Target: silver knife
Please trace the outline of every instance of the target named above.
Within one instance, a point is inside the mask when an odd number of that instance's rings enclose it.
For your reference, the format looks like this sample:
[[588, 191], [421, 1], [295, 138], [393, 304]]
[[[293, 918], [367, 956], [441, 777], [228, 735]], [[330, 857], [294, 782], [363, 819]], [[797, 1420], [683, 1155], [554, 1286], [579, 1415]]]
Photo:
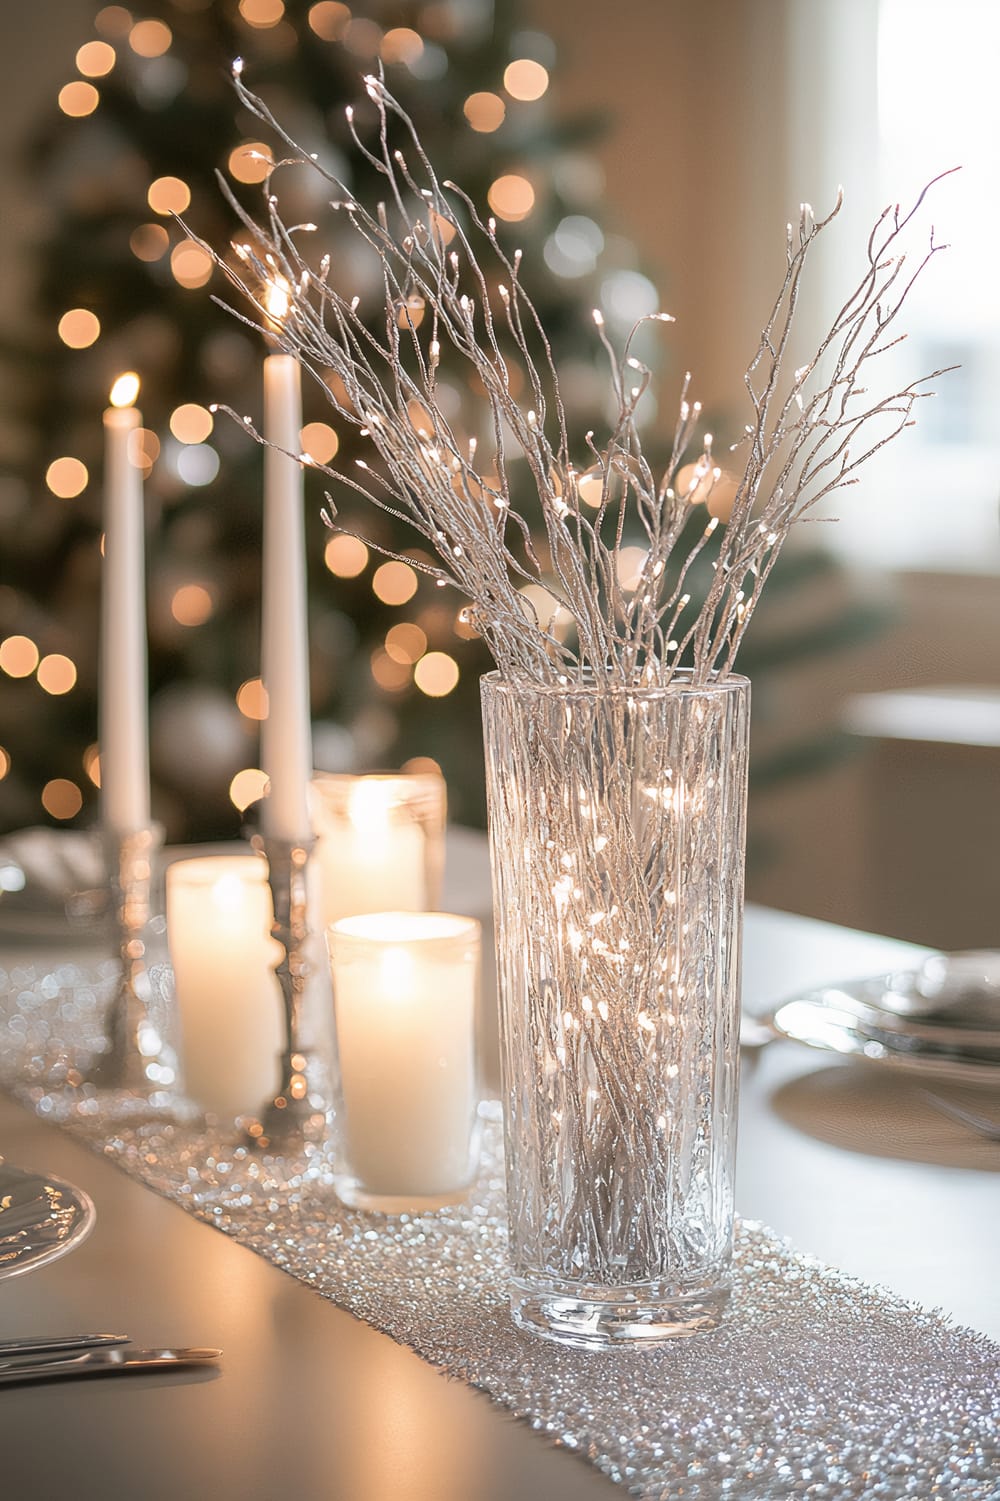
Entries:
[[127, 1344], [130, 1336], [119, 1334], [95, 1334], [25, 1337], [0, 1341], [0, 1360], [7, 1356], [18, 1355], [45, 1354], [52, 1352], [72, 1351]]
[[69, 1377], [129, 1373], [150, 1370], [174, 1369], [215, 1363], [223, 1353], [217, 1348], [131, 1349], [118, 1347], [90, 1349], [74, 1355], [56, 1354], [46, 1357], [26, 1358], [22, 1355], [0, 1363], [0, 1385]]

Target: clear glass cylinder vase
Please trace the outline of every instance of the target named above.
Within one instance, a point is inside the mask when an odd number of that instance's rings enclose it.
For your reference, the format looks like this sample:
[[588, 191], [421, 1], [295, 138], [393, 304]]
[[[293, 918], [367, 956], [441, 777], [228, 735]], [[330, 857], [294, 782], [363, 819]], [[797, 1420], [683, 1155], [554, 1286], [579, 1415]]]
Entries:
[[670, 687], [637, 689], [573, 683], [559, 687], [484, 677], [482, 691], [501, 1012], [501, 1053], [514, 1319], [541, 1335], [582, 1346], [659, 1340], [716, 1326], [727, 1299], [732, 1233], [750, 683], [738, 676], [696, 687], [679, 672]]

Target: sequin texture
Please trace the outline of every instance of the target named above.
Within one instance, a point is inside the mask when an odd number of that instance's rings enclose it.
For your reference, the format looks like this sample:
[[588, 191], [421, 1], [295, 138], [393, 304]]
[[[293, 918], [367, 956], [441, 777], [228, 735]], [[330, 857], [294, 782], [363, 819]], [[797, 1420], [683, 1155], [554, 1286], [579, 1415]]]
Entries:
[[596, 1353], [561, 1348], [518, 1331], [509, 1317], [501, 1134], [495, 1106], [486, 1106], [482, 1173], [468, 1202], [421, 1216], [391, 1218], [346, 1209], [334, 1199], [321, 1164], [302, 1174], [251, 1153], [231, 1135], [200, 1122], [108, 1126], [85, 1093], [63, 1087], [94, 1046], [108, 978], [67, 965], [54, 976], [23, 969], [0, 974], [0, 1083], [156, 1191], [229, 1235], [450, 1374], [474, 1385], [646, 1501], [902, 1501], [1000, 1501], [1000, 1348], [988, 1339], [800, 1254], [757, 1223], [738, 1223], [732, 1306], [718, 1331], [654, 1348]]

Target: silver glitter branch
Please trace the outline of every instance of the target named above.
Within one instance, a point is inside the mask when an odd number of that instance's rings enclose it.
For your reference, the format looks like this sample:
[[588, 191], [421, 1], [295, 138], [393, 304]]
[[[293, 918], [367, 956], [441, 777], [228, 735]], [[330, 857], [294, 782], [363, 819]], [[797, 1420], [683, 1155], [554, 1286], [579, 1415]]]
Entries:
[[[783, 372], [810, 248], [841, 209], [820, 220], [803, 204], [797, 226], [788, 225], [785, 277], [744, 379], [752, 413], [739, 446], [746, 454], [729, 523], [710, 516], [692, 544], [689, 524], [694, 504], [708, 501], [722, 473], [704, 434], [690, 485], [678, 487], [679, 468], [695, 440], [701, 410], [685, 378], [670, 460], [658, 478], [644, 455], [636, 414], [652, 373], [633, 352], [640, 328], [671, 317], [661, 312], [637, 321], [619, 354], [609, 341], [599, 309], [592, 316], [610, 368], [618, 415], [605, 442], [587, 434], [588, 455], [581, 467], [573, 456], [552, 345], [520, 278], [521, 250], [507, 254], [496, 227], [455, 183], [439, 180], [411, 121], [378, 76], [364, 79], [377, 127], [364, 134], [351, 108], [346, 112], [354, 147], [385, 182], [385, 198], [372, 211], [288, 135], [263, 101], [246, 88], [237, 62], [234, 83], [242, 104], [275, 131], [289, 151], [265, 179], [262, 220], [249, 216], [221, 183], [247, 234], [231, 261], [215, 257], [257, 316], [230, 310], [301, 361], [338, 413], [372, 443], [372, 460], [357, 459], [353, 473], [313, 464], [332, 480], [415, 529], [435, 550], [439, 562], [406, 561], [467, 598], [467, 620], [482, 634], [504, 676], [547, 682], [569, 680], [666, 685], [684, 660], [696, 685], [729, 673], [767, 577], [791, 526], [839, 488], [856, 483], [859, 467], [913, 421], [912, 410], [940, 369], [881, 397], [869, 395], [865, 383], [874, 360], [899, 341], [898, 317], [914, 282], [940, 248], [933, 238], [912, 269], [901, 244], [931, 184], [909, 212], [887, 208], [871, 231], [864, 272], [811, 359], [788, 379]], [[377, 258], [384, 297], [384, 330], [374, 334], [362, 316], [359, 300], [340, 288], [329, 254], [313, 264], [299, 244], [316, 225], [283, 223], [273, 185], [277, 171], [304, 164], [323, 178], [362, 244]], [[438, 398], [443, 346], [464, 360], [485, 394], [489, 440], [461, 440]], [[522, 462], [530, 469], [544, 532], [543, 546], [512, 499], [512, 469]], [[649, 548], [637, 579], [621, 582], [621, 552], [631, 516], [641, 528]], [[706, 549], [714, 553], [710, 586], [700, 602], [687, 587], [694, 563]], [[555, 603], [547, 619], [521, 590], [540, 583]], [[589, 516], [580, 493], [583, 483], [601, 499]], [[512, 362], [522, 377], [530, 406], [515, 396]], [[328, 494], [328, 521], [335, 525], [336, 504]]]

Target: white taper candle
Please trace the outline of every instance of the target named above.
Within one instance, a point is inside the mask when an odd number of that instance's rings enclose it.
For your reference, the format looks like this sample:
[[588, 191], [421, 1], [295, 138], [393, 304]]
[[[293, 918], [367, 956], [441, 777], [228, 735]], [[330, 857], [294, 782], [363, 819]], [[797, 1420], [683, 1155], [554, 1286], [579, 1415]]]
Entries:
[[142, 474], [130, 441], [141, 427], [141, 415], [132, 404], [138, 392], [138, 378], [127, 374], [114, 383], [110, 406], [103, 415], [105, 443], [104, 514], [99, 681], [99, 734], [102, 824], [109, 833], [120, 836], [149, 826], [150, 818], [147, 682], [147, 646], [144, 567], [144, 522]]
[[310, 710], [303, 481], [301, 464], [292, 456], [300, 452], [301, 396], [299, 366], [293, 357], [277, 353], [264, 360], [264, 433], [269, 445], [265, 450], [263, 552], [261, 674], [269, 708], [261, 727], [262, 766], [271, 787], [261, 806], [261, 828], [263, 835], [295, 841], [310, 834], [307, 790], [312, 762]]

